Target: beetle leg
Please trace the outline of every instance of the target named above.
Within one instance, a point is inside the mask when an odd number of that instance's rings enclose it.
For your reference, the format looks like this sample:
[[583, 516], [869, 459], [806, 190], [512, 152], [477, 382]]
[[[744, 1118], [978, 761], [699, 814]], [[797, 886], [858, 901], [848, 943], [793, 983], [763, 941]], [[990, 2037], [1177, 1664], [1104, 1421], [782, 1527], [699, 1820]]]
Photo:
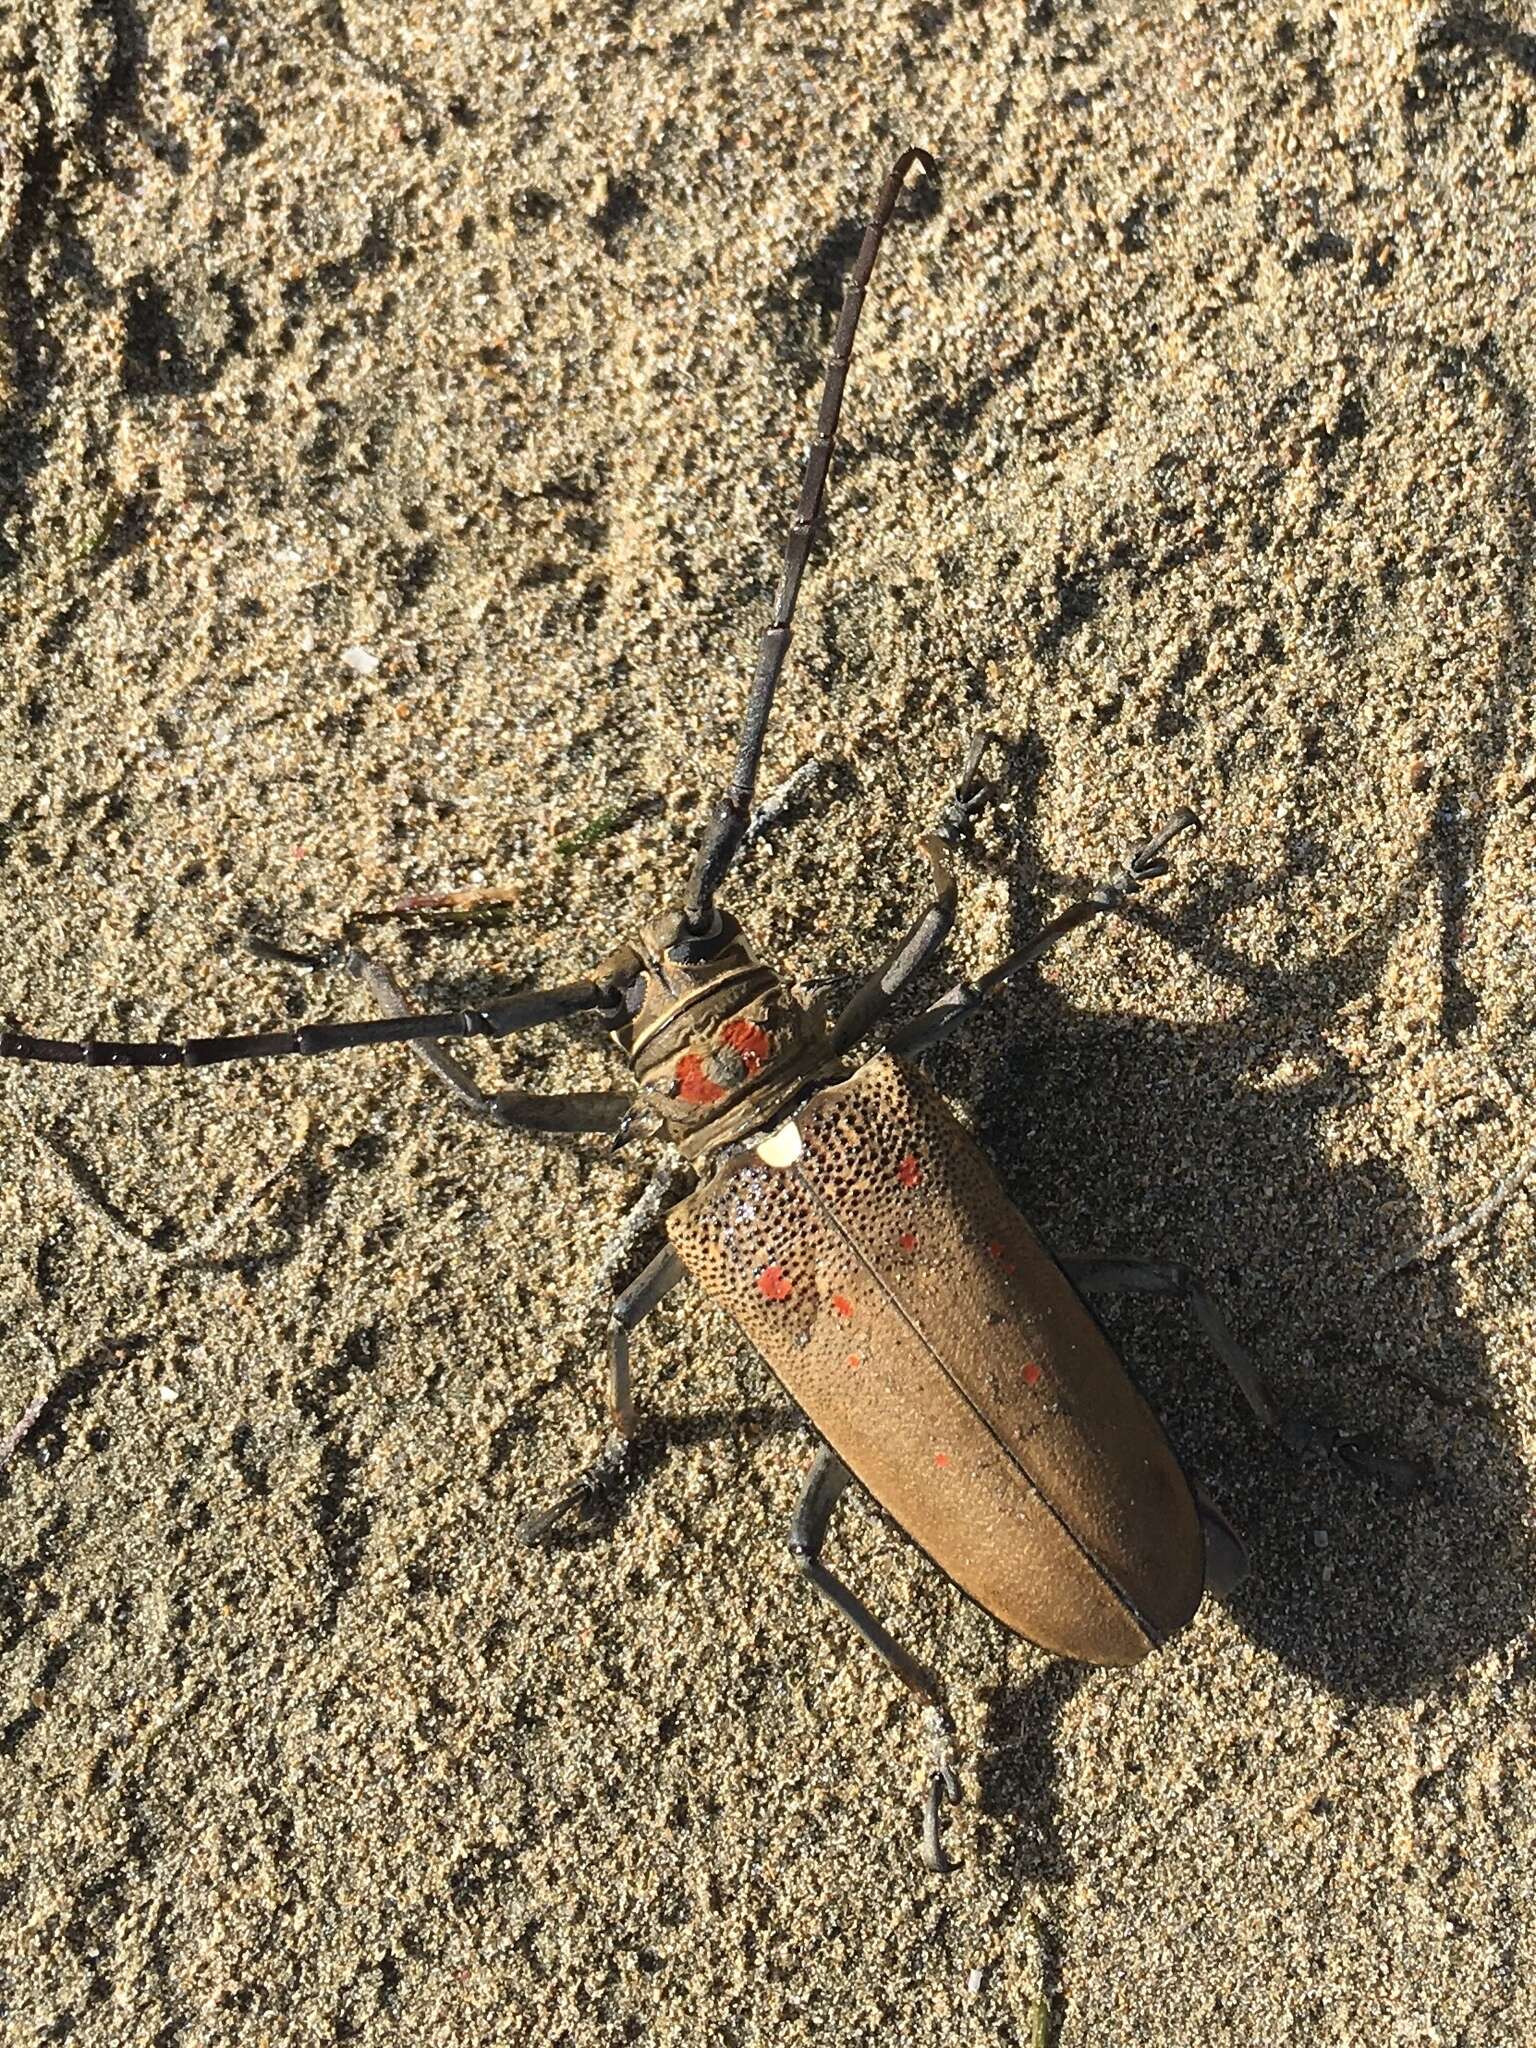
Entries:
[[1225, 1601], [1248, 1574], [1248, 1556], [1246, 1547], [1228, 1519], [1199, 1482], [1193, 1482], [1192, 1487], [1204, 1544], [1205, 1560], [1205, 1591], [1218, 1600]]
[[934, 830], [951, 843], [967, 836], [984, 809], [998, 794], [999, 785], [981, 777], [980, 765], [988, 746], [1004, 746], [1001, 736], [989, 730], [982, 730], [974, 734], [968, 747], [958, 782], [952, 796], [941, 811]]
[[1164, 849], [1182, 832], [1199, 826], [1196, 814], [1186, 807], [1175, 812], [1159, 832], [1137, 849], [1118, 873], [1047, 923], [1030, 943], [1012, 954], [974, 983], [959, 982], [926, 1010], [888, 1035], [884, 1049], [901, 1057], [909, 1057], [932, 1046], [960, 1025], [1025, 968], [1034, 965], [1068, 935], [1095, 918], [1122, 909], [1128, 897], [1169, 871]]
[[826, 1042], [826, 1056], [832, 1059], [867, 1035], [896, 1002], [904, 988], [912, 981], [943, 944], [953, 926], [957, 907], [957, 887], [944, 842], [937, 833], [921, 837], [917, 845], [930, 867], [934, 898], [919, 916], [888, 961], [859, 985], [838, 1015]]
[[906, 1650], [839, 1579], [822, 1563], [820, 1555], [832, 1514], [853, 1475], [830, 1447], [824, 1445], [817, 1454], [790, 1527], [789, 1550], [795, 1563], [821, 1595], [837, 1610], [925, 1705], [924, 1725], [933, 1767], [925, 1800], [924, 1861], [941, 1875], [953, 1867], [945, 1856], [939, 1834], [939, 1810], [944, 1797], [957, 1802], [962, 1794], [950, 1751], [950, 1725], [940, 1699], [938, 1678]]
[[789, 1543], [791, 1557], [816, 1588], [843, 1615], [926, 1706], [938, 1703], [939, 1685], [935, 1675], [905, 1650], [870, 1612], [821, 1562], [820, 1553], [833, 1511], [852, 1477], [848, 1469], [829, 1447], [823, 1445], [813, 1465], [792, 1522]]
[[981, 731], [971, 741], [955, 790], [941, 811], [932, 833], [923, 836], [917, 844], [932, 871], [933, 901], [921, 913], [889, 960], [857, 988], [834, 1022], [825, 1049], [832, 1058], [868, 1035], [945, 942], [954, 924], [957, 906], [956, 881], [948, 860], [948, 849], [966, 836], [997, 790], [997, 785], [980, 777], [980, 763], [988, 745], [1001, 743], [993, 732]]
[[1425, 1477], [1421, 1463], [1372, 1451], [1364, 1438], [1288, 1415], [1274, 1403], [1246, 1348], [1239, 1343], [1195, 1275], [1181, 1265], [1123, 1257], [1058, 1258], [1057, 1263], [1074, 1286], [1085, 1292], [1123, 1292], [1176, 1298], [1184, 1302], [1209, 1344], [1226, 1367], [1259, 1421], [1294, 1451], [1315, 1450], [1333, 1454], [1356, 1471], [1405, 1493], [1413, 1490]]
[[[501, 1127], [564, 1133], [617, 1133], [632, 1108], [631, 1097], [616, 1091], [539, 1095], [508, 1088], [488, 1096], [478, 1087], [460, 1057], [433, 1039], [411, 1042], [407, 1049], [439, 1081], [466, 1115]], [[390, 968], [359, 949], [343, 948], [308, 956], [259, 938], [246, 941], [256, 955], [312, 969], [339, 965], [364, 986], [383, 1016], [402, 1019], [415, 1014], [411, 1001]]]
[[[415, 1043], [451, 1037], [501, 1037], [589, 1012], [611, 1023], [623, 1012], [615, 985], [589, 979], [542, 991], [526, 990], [490, 1000], [479, 1007], [422, 1015], [411, 1012], [356, 1021], [318, 1021], [293, 1030], [227, 1033], [205, 1038], [121, 1041], [47, 1038], [0, 1029], [0, 1059], [137, 1070], [177, 1066], [190, 1068], [299, 1055], [312, 1056], [356, 1048]], [[254, 940], [252, 951], [313, 969], [343, 964], [346, 954], [335, 947], [310, 956]]]
[[636, 1280], [617, 1297], [610, 1312], [608, 1335], [608, 1387], [612, 1430], [597, 1460], [574, 1480], [549, 1506], [527, 1517], [517, 1529], [519, 1540], [529, 1544], [540, 1542], [571, 1512], [588, 1507], [626, 1468], [631, 1442], [639, 1430], [639, 1417], [631, 1400], [628, 1335], [685, 1275], [683, 1263], [668, 1245], [648, 1263]]

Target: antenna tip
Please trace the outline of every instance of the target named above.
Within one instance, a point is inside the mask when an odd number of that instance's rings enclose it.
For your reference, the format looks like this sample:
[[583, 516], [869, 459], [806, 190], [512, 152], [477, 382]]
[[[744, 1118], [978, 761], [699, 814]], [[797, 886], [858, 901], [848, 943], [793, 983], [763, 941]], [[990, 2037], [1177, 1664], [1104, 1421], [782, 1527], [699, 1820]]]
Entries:
[[893, 163], [886, 182], [886, 192], [894, 195], [904, 183], [914, 164], [919, 166], [929, 178], [937, 177], [937, 161], [929, 152], [916, 146], [908, 146]]

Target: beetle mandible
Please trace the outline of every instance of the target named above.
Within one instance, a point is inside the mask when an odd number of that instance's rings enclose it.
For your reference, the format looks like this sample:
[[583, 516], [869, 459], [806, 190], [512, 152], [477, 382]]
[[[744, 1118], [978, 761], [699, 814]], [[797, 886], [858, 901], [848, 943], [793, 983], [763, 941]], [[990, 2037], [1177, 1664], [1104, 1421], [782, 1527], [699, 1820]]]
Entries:
[[[856, 328], [882, 239], [913, 166], [935, 174], [928, 154], [909, 148], [890, 168], [847, 285], [771, 621], [763, 633], [734, 772], [708, 822], [684, 898], [579, 981], [447, 1013], [417, 1015], [389, 971], [349, 944], [314, 953], [252, 940], [258, 954], [304, 967], [343, 965], [374, 997], [380, 1017], [177, 1042], [51, 1040], [6, 1030], [0, 1057], [130, 1068], [189, 1066], [400, 1042], [412, 1048], [469, 1113], [504, 1128], [623, 1135], [639, 1103], [656, 1113], [698, 1178], [667, 1218], [667, 1244], [613, 1303], [609, 1324], [610, 1440], [594, 1466], [519, 1531], [537, 1542], [622, 1470], [638, 1426], [629, 1380], [629, 1334], [686, 1272], [733, 1315], [823, 1439], [791, 1527], [790, 1550], [803, 1572], [922, 1701], [931, 1765], [922, 1830], [925, 1860], [942, 1871], [941, 1803], [960, 1794], [940, 1683], [821, 1561], [822, 1542], [838, 1498], [855, 1478], [944, 1572], [1006, 1628], [1054, 1653], [1105, 1666], [1134, 1663], [1190, 1621], [1205, 1590], [1227, 1592], [1245, 1569], [1243, 1548], [1227, 1521], [1183, 1470], [1081, 1296], [1101, 1289], [1181, 1297], [1261, 1422], [1292, 1445], [1319, 1444], [1373, 1475], [1398, 1482], [1407, 1468], [1337, 1433], [1284, 1417], [1203, 1289], [1183, 1267], [1138, 1260], [1052, 1257], [1014, 1206], [974, 1140], [911, 1064], [1065, 937], [1167, 872], [1166, 847], [1198, 821], [1182, 808], [1115, 873], [986, 974], [892, 1028], [896, 1003], [948, 936], [957, 906], [950, 856], [994, 792], [980, 772], [989, 734], [970, 745], [955, 792], [919, 846], [931, 872], [931, 896], [891, 958], [838, 1009], [800, 1000], [777, 970], [759, 960], [716, 895], [748, 831], [764, 736], [823, 499]], [[439, 1039], [512, 1034], [547, 1022], [595, 1018], [629, 1061], [635, 1089], [538, 1097], [508, 1088], [487, 1097]], [[856, 1067], [848, 1055], [879, 1032], [880, 1049]]]

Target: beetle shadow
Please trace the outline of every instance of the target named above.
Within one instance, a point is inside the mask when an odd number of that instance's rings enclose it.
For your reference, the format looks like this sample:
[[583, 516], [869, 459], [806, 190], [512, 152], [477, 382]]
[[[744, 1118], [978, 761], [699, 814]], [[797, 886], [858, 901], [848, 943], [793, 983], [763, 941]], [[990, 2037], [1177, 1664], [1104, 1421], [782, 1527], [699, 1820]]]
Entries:
[[[1401, 919], [1418, 902], [1437, 855], [1428, 845], [1357, 937], [1324, 961], [1288, 969], [1246, 959], [1223, 936], [1231, 913], [1254, 900], [1253, 878], [1233, 869], [1203, 878], [1187, 860], [1192, 893], [1177, 920], [1150, 906], [1125, 912], [1177, 976], [1181, 954], [1245, 993], [1238, 1014], [1218, 1024], [1180, 1025], [1083, 1013], [1038, 977], [964, 1046], [940, 1047], [928, 1064], [939, 1087], [972, 1110], [981, 1140], [1014, 1198], [1062, 1253], [1117, 1251], [1183, 1263], [1200, 1275], [1290, 1412], [1428, 1462], [1427, 1482], [1406, 1500], [1325, 1456], [1298, 1456], [1265, 1435], [1180, 1304], [1095, 1298], [1091, 1305], [1166, 1427], [1178, 1457], [1230, 1514], [1250, 1550], [1251, 1574], [1226, 1605], [1238, 1627], [1353, 1712], [1370, 1704], [1405, 1704], [1445, 1688], [1459, 1669], [1519, 1632], [1529, 1614], [1532, 1567], [1528, 1488], [1509, 1428], [1490, 1394], [1485, 1347], [1459, 1313], [1454, 1273], [1445, 1262], [1390, 1274], [1392, 1256], [1434, 1235], [1413, 1190], [1385, 1157], [1342, 1169], [1328, 1155], [1327, 1124], [1359, 1084], [1325, 1037], [1325, 1025], [1378, 986]], [[984, 1810], [1030, 1840], [1052, 1824], [1048, 1729], [1083, 1677], [1054, 1681], [1048, 1668], [992, 1701], [982, 1761]], [[1044, 918], [1026, 842], [1011, 883], [1012, 944], [1024, 944]], [[1039, 746], [1026, 741], [1009, 765], [1022, 819], [1043, 772]], [[1035, 1844], [1025, 1860], [1039, 1877], [1068, 1875], [1060, 1843]], [[1082, 891], [1087, 878], [1046, 876], [1049, 893]]]
[[[1007, 1872], [1008, 1896], [1000, 1917], [1010, 1917], [1018, 1899], [1032, 1889], [1062, 1884], [1073, 1875], [1060, 1829], [1060, 1805], [1056, 1787], [1059, 1752], [1055, 1734], [1062, 1714], [1089, 1677], [1087, 1667], [1055, 1659], [1040, 1666], [1020, 1683], [1000, 1686], [987, 1697], [983, 1733], [976, 1764], [979, 1781], [979, 1813], [975, 1831], [977, 1853], [987, 1866]], [[1062, 1946], [1047, 1915], [1033, 1918], [1044, 2000], [1048, 2011], [1059, 2011], [1063, 2005]]]
[[621, 1473], [595, 1491], [590, 1501], [540, 1539], [539, 1548], [546, 1553], [581, 1551], [612, 1543], [638, 1495], [653, 1483], [674, 1454], [727, 1438], [764, 1438], [805, 1432], [806, 1424], [799, 1411], [788, 1404], [706, 1409], [668, 1419], [646, 1411], [639, 1433], [632, 1440]]
[[978, 1843], [981, 1854], [993, 1864], [1011, 1859], [1013, 1880], [1020, 1885], [1065, 1881], [1071, 1874], [1061, 1842], [1056, 1784], [1058, 1753], [1055, 1733], [1060, 1717], [1090, 1675], [1087, 1667], [1057, 1658], [1041, 1665], [1020, 1682], [999, 1685], [986, 1697], [984, 1725], [977, 1763], [980, 1780]]

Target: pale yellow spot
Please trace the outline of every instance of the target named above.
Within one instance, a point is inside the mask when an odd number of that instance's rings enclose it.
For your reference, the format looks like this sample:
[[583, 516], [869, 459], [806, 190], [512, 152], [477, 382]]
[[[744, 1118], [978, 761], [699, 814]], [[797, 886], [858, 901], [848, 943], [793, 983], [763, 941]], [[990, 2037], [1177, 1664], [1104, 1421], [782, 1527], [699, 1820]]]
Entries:
[[760, 1139], [755, 1149], [765, 1163], [776, 1168], [786, 1168], [794, 1164], [803, 1154], [803, 1142], [797, 1124], [791, 1119]]

